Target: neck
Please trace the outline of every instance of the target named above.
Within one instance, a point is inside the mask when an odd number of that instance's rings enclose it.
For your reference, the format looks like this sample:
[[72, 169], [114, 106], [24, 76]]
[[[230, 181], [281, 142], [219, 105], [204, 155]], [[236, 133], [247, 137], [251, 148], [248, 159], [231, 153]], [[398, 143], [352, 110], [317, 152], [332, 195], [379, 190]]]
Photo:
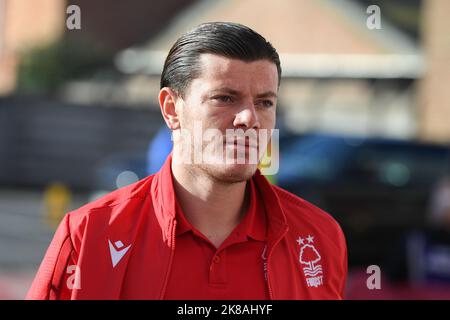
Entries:
[[248, 198], [246, 190], [247, 183], [246, 181], [234, 183], [221, 183], [212, 178], [205, 173], [193, 166], [185, 165], [174, 165], [172, 162], [172, 171], [174, 178], [174, 186], [177, 199], [187, 220], [198, 230], [204, 234], [217, 248], [221, 244], [241, 220], [245, 214], [248, 206]]

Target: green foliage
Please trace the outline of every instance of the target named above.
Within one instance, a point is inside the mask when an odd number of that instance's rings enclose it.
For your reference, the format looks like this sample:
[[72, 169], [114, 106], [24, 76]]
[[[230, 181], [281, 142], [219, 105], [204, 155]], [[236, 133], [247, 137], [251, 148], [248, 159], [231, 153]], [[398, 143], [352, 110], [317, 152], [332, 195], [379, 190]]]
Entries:
[[35, 48], [23, 53], [19, 67], [18, 74], [18, 91], [22, 93], [44, 94], [51, 93], [67, 80], [88, 77], [93, 74], [99, 69], [111, 64], [109, 56], [87, 41], [63, 39], [44, 47]]

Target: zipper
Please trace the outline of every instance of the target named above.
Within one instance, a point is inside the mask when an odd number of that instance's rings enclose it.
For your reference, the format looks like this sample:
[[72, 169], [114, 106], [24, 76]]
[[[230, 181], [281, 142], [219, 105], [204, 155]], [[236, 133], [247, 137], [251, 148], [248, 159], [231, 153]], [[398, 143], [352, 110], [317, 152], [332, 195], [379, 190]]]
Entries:
[[163, 287], [160, 296], [160, 300], [163, 300], [167, 286], [171, 269], [175, 250], [176, 227], [176, 221], [174, 218], [172, 221], [173, 227], [172, 225], [171, 245], [171, 250], [169, 259], [169, 263]]
[[280, 236], [271, 248], [268, 254], [267, 261], [267, 280], [269, 295], [270, 300], [274, 300], [272, 286], [271, 288], [270, 277], [270, 258], [272, 254], [272, 253], [276, 246], [286, 234], [288, 232], [288, 228], [287, 227], [281, 236]]

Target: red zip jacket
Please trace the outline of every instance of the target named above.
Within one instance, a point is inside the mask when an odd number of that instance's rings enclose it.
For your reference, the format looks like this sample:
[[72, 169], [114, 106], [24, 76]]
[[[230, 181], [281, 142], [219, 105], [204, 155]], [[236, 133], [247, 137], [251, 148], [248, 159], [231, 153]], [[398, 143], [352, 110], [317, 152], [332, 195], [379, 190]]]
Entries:
[[[176, 244], [175, 239], [176, 220], [174, 192], [171, 169], [171, 155], [157, 174], [120, 189], [65, 215], [56, 232], [26, 298], [31, 299], [163, 299], [172, 264]], [[347, 273], [347, 253], [344, 235], [336, 221], [329, 215], [306, 201], [270, 183], [257, 171], [252, 178], [263, 196], [262, 200], [267, 212], [267, 245], [262, 257], [270, 299], [342, 299]]]

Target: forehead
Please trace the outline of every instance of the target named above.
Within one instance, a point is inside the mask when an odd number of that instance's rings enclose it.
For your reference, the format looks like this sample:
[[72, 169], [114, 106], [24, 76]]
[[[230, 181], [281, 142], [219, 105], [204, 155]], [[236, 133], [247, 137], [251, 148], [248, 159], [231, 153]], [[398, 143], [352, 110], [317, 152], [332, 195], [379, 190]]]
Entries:
[[264, 59], [248, 62], [242, 60], [229, 58], [213, 54], [201, 54], [199, 60], [201, 71], [200, 75], [192, 81], [192, 86], [199, 88], [208, 89], [219, 86], [225, 86], [233, 88], [238, 91], [248, 89], [252, 91], [266, 91], [270, 90], [276, 92], [278, 87], [278, 74], [276, 65], [269, 60]]

